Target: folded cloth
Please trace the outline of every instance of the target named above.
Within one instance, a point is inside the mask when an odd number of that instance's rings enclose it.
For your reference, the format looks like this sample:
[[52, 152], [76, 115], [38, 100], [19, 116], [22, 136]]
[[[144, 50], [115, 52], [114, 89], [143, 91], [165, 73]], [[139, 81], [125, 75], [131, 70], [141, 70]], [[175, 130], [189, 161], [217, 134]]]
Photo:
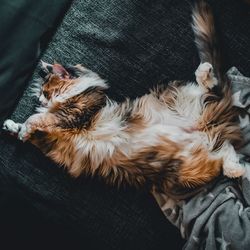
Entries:
[[240, 108], [241, 114], [239, 119], [243, 134], [244, 139], [244, 144], [239, 153], [241, 154], [243, 163], [246, 163], [246, 172], [239, 182], [221, 176], [213, 182], [202, 188], [198, 194], [186, 200], [179, 201], [175, 201], [171, 198], [163, 194], [154, 194], [156, 199], [167, 219], [180, 229], [182, 236], [188, 240], [183, 249], [188, 249], [192, 250], [199, 249], [250, 249], [250, 168], [247, 162], [250, 155], [250, 128], [249, 124], [250, 90], [250, 78], [244, 76], [234, 67], [229, 70], [227, 74], [231, 81], [233, 94], [234, 106]]
[[243, 145], [239, 152], [240, 153], [241, 153], [244, 158], [245, 161], [250, 161], [250, 125], [249, 127], [250, 119], [250, 78], [246, 77], [245, 77], [239, 72], [237, 68], [233, 67], [228, 71], [228, 76], [230, 79], [232, 83], [234, 106], [238, 107], [240, 110], [240, 114], [239, 119], [242, 130], [244, 140]]

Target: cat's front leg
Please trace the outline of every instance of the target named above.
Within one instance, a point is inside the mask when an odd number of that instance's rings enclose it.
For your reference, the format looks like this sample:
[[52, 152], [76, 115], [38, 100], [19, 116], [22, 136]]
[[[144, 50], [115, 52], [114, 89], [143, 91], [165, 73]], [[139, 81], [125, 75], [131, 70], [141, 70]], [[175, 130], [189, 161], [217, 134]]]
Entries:
[[17, 137], [24, 142], [28, 140], [32, 134], [36, 131], [41, 131], [50, 132], [53, 127], [55, 127], [56, 123], [56, 119], [54, 115], [53, 114], [39, 113], [40, 114], [35, 114], [29, 117], [23, 124], [17, 123], [11, 120], [7, 120], [4, 122], [3, 129], [11, 133], [17, 134]]
[[37, 115], [33, 115], [24, 123], [23, 124], [14, 122], [14, 121], [9, 119], [4, 122], [3, 126], [3, 130], [4, 130], [12, 134], [17, 135], [18, 139], [25, 141], [29, 139], [31, 134], [35, 131], [37, 126], [35, 125], [36, 123], [34, 122], [38, 119]]
[[18, 139], [23, 141], [24, 142], [28, 140], [32, 134], [36, 131], [38, 126], [37, 121], [39, 117], [39, 114], [35, 114], [28, 118], [25, 123], [23, 123], [18, 133]]
[[3, 130], [4, 130], [12, 134], [18, 134], [22, 126], [22, 124], [20, 123], [15, 123], [13, 120], [9, 119], [7, 120], [3, 123], [3, 128], [2, 126]]
[[30, 116], [22, 126], [18, 134], [18, 138], [23, 141], [25, 141], [29, 139], [32, 134], [37, 131], [41, 131], [45, 132], [50, 133], [56, 128], [57, 124], [57, 118], [54, 114], [50, 113], [40, 113]]
[[203, 63], [201, 63], [197, 69], [195, 73], [196, 77], [196, 80], [199, 85], [206, 90], [210, 90], [211, 89], [218, 84], [218, 82], [216, 78], [214, 76], [213, 68], [211, 64], [207, 62]]

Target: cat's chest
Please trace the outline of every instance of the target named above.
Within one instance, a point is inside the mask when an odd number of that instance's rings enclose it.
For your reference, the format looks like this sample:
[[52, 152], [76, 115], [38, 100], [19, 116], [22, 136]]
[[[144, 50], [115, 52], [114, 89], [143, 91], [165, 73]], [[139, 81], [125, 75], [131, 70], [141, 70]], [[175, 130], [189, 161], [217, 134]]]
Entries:
[[193, 84], [189, 84], [187, 85], [182, 87], [178, 90], [178, 94], [176, 97], [175, 106], [175, 110], [177, 114], [181, 117], [185, 118], [187, 120], [195, 122], [197, 120], [198, 120], [202, 112], [202, 96], [204, 92], [203, 91], [198, 85]]

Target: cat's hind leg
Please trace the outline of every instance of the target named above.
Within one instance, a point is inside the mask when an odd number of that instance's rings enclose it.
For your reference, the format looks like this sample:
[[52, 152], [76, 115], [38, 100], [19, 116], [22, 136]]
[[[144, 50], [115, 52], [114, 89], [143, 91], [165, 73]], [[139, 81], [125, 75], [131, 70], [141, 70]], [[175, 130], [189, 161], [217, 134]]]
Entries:
[[223, 160], [223, 174], [231, 178], [234, 178], [242, 176], [245, 172], [245, 168], [243, 163], [242, 165], [240, 162], [240, 159], [236, 152], [234, 148], [229, 142], [225, 142], [220, 151], [220, 154], [222, 154]]
[[196, 80], [199, 85], [207, 90], [209, 90], [211, 89], [218, 84], [218, 81], [214, 75], [213, 68], [211, 64], [207, 62], [203, 63], [201, 63], [195, 72], [196, 78]]

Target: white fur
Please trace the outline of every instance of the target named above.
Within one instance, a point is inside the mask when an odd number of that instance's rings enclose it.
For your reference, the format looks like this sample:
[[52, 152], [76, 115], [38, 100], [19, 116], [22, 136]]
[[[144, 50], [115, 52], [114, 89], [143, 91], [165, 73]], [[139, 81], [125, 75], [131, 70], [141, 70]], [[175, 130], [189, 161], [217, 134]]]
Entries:
[[21, 124], [17, 123], [16, 123], [12, 120], [9, 119], [5, 121], [3, 125], [3, 129], [12, 133], [18, 133], [20, 129]]
[[3, 129], [11, 133], [18, 134], [18, 139], [24, 141], [28, 139], [27, 137], [28, 133], [28, 132], [27, 128], [26, 123], [22, 124], [18, 123], [16, 123], [13, 121], [9, 119], [5, 121], [3, 125]]
[[46, 106], [48, 104], [48, 100], [45, 98], [44, 94], [41, 94], [39, 98], [39, 102], [44, 106]]
[[47, 70], [47, 68], [48, 66], [53, 67], [53, 65], [45, 62], [42, 60], [40, 60], [42, 65], [40, 66]]
[[218, 84], [218, 82], [216, 78], [214, 76], [213, 72], [213, 68], [211, 64], [207, 62], [203, 63], [201, 63], [195, 73], [196, 77], [196, 79], [199, 85], [203, 87], [211, 89], [216, 85]]
[[77, 153], [77, 158], [78, 163], [84, 156], [83, 151], [85, 155], [90, 155], [92, 160], [96, 167], [107, 157], [111, 157], [117, 148], [124, 150], [124, 154], [128, 154], [127, 149], [129, 149], [128, 144], [130, 139], [127, 133], [124, 132], [125, 127], [122, 126], [122, 117], [116, 114], [115, 112], [119, 104], [115, 103], [108, 103], [103, 109], [101, 113], [97, 123], [95, 127], [92, 131], [88, 131], [87, 134], [79, 135], [74, 138], [74, 142]]
[[176, 127], [185, 128], [193, 127], [200, 116], [202, 109], [201, 100], [200, 102], [201, 97], [204, 93], [203, 89], [200, 88], [198, 84], [192, 83], [188, 83], [187, 85], [179, 88], [175, 90], [177, 93], [177, 97], [175, 101], [175, 109], [174, 111], [170, 109], [163, 103], [162, 103], [151, 95], [147, 95], [135, 101], [135, 106], [140, 106], [140, 113], [144, 115], [145, 120], [150, 124], [148, 125], [157, 124], [164, 124], [169, 126], [171, 125]]
[[181, 87], [178, 91], [177, 99], [175, 103], [177, 107], [175, 107], [177, 111], [179, 116], [183, 117], [187, 120], [192, 124], [193, 124], [198, 120], [200, 116], [202, 111], [202, 107], [201, 98], [204, 93], [203, 89], [195, 83], [190, 83], [185, 86]]
[[[63, 102], [68, 99], [73, 97], [81, 93], [90, 87], [92, 87], [99, 86], [104, 88], [108, 88], [108, 86], [105, 81], [106, 80], [101, 79], [97, 74], [89, 70], [84, 70], [86, 71], [84, 75], [78, 79], [76, 83], [72, 85], [72, 87], [64, 93], [60, 95], [56, 93], [52, 94], [52, 96], [50, 100], [46, 99], [44, 95], [42, 94], [41, 93], [41, 86], [42, 84], [40, 79], [37, 79], [32, 85], [32, 86], [31, 90], [34, 95], [35, 96], [39, 98], [39, 101], [42, 105], [36, 108], [36, 112], [39, 113], [44, 113], [48, 112], [49, 108], [56, 102]], [[42, 61], [42, 66], [45, 67], [48, 65], [53, 66], [50, 64], [48, 64]], [[77, 66], [83, 69], [84, 69], [81, 65]]]
[[37, 107], [36, 110], [37, 113], [44, 113], [48, 112], [48, 107], [44, 106], [39, 106], [41, 107]]
[[234, 148], [230, 143], [226, 141], [223, 145], [221, 149], [217, 152], [217, 156], [223, 159], [223, 169], [224, 175], [229, 176], [227, 177], [233, 178], [241, 176], [245, 173], [245, 170], [244, 165], [240, 164], [240, 160]]
[[29, 130], [27, 124], [23, 123], [25, 124], [22, 124], [21, 128], [18, 134], [18, 139], [24, 142], [29, 139], [30, 135]]
[[105, 80], [101, 79], [96, 73], [89, 71], [88, 72], [88, 73], [78, 79], [68, 90], [63, 93], [59, 95], [57, 94], [59, 93], [53, 93], [51, 98], [48, 101], [42, 93], [39, 97], [39, 100], [42, 105], [36, 109], [37, 112], [42, 113], [46, 113], [50, 107], [51, 107], [57, 102], [63, 102], [70, 98], [71, 98], [83, 92], [89, 88], [90, 87], [98, 87], [108, 88], [107, 83], [106, 85]]
[[87, 75], [82, 77], [78, 79], [76, 83], [72, 85], [72, 86], [69, 90], [58, 96], [54, 96], [52, 97], [53, 101], [57, 101], [62, 102], [79, 94], [83, 92], [89, 88], [90, 87], [100, 87], [107, 88], [107, 85], [104, 80], [100, 78], [97, 74], [93, 73], [88, 73]]

